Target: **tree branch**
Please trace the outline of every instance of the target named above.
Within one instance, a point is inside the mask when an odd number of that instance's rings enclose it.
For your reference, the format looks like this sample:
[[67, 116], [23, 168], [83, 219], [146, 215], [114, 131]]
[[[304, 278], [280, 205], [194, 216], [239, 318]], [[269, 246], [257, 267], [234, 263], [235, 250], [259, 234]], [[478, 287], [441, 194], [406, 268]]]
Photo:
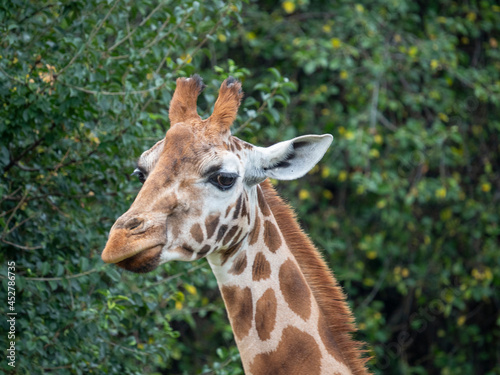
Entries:
[[45, 134], [37, 140], [31, 145], [23, 151], [22, 151], [20, 155], [11, 159], [8, 165], [4, 167], [4, 173], [11, 169], [19, 161], [29, 152], [38, 146], [55, 127], [56, 125], [53, 121], [51, 126]]
[[95, 269], [90, 270], [82, 273], [76, 274], [60, 277], [50, 277], [46, 278], [42, 277], [27, 277], [23, 278], [26, 280], [33, 281], [61, 281], [61, 280], [77, 278], [85, 276], [93, 273], [103, 271], [102, 266], [101, 268]]
[[2, 238], [2, 239], [0, 240], [6, 244], [16, 247], [23, 250], [27, 250], [32, 251], [30, 250], [35, 250], [43, 248], [43, 246], [31, 246], [33, 247], [21, 245], [13, 243]]

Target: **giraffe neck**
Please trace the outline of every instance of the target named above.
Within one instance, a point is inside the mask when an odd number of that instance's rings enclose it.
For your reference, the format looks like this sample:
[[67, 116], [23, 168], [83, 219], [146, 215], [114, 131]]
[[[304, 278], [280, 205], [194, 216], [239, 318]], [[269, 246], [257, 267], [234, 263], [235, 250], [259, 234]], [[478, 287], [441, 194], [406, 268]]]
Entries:
[[[251, 224], [253, 228], [235, 252], [225, 258], [218, 253], [207, 257], [216, 277], [225, 303], [246, 374], [340, 374], [363, 373], [364, 366], [359, 365], [360, 372], [353, 364], [352, 351], [358, 348], [354, 345], [346, 346], [346, 330], [353, 331], [349, 325], [350, 313], [345, 305], [343, 294], [336, 285], [335, 281], [307, 237], [299, 228], [294, 216], [267, 182], [256, 187], [249, 196]], [[320, 305], [326, 301], [318, 300], [318, 294], [323, 293], [311, 281], [312, 270], [300, 264], [306, 257], [296, 248], [306, 245], [314, 250], [315, 255], [330, 277], [320, 282], [330, 283], [338, 294], [327, 297], [329, 304], [335, 304], [334, 309], [341, 315], [335, 320], [325, 314], [332, 312]], [[288, 211], [295, 228], [283, 215]], [[336, 335], [332, 327], [340, 328], [340, 333]], [[323, 271], [313, 264], [314, 272]]]

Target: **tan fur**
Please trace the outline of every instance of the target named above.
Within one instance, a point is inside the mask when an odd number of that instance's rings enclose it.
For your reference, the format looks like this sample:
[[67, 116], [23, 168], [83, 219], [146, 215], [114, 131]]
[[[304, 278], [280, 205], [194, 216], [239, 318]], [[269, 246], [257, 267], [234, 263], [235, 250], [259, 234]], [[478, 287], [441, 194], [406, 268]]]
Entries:
[[347, 365], [355, 375], [368, 374], [365, 365], [369, 358], [361, 357], [367, 351], [362, 349], [363, 344], [352, 339], [351, 333], [356, 331], [352, 314], [346, 302], [346, 297], [320, 254], [311, 241], [298, 225], [295, 213], [278, 195], [270, 183], [267, 180], [260, 184], [263, 189], [265, 200], [268, 204], [275, 218], [288, 246], [297, 260], [303, 273], [324, 316], [336, 342], [345, 359]]
[[243, 94], [241, 90], [241, 83], [232, 79], [227, 79], [221, 85], [218, 98], [214, 106], [214, 110], [209, 119], [211, 125], [210, 128], [219, 135], [222, 133], [229, 132], [230, 128], [236, 117], [237, 113]]
[[201, 120], [197, 112], [197, 99], [204, 87], [199, 76], [196, 75], [188, 79], [186, 78], [178, 78], [176, 82], [176, 89], [172, 98], [169, 110], [169, 118], [172, 126], [181, 122], [186, 122], [190, 120]]

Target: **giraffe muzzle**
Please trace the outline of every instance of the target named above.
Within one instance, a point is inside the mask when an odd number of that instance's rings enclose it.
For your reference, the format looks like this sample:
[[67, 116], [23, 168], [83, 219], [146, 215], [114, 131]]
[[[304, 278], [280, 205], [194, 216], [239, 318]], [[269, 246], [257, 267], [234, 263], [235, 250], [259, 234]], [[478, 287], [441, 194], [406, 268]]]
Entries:
[[[138, 268], [141, 261], [148, 262], [153, 258], [158, 257], [166, 242], [166, 231], [165, 224], [162, 225], [159, 221], [148, 217], [138, 217], [125, 214], [117, 220], [111, 229], [106, 245], [101, 255], [102, 260], [107, 263], [114, 263], [128, 269], [127, 265], [133, 264], [133, 268]], [[123, 261], [130, 260], [127, 262]]]

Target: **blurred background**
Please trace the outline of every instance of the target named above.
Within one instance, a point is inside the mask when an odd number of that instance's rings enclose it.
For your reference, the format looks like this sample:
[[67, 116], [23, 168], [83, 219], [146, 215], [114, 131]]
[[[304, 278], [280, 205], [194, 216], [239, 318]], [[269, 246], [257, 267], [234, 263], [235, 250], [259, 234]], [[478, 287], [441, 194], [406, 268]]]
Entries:
[[[8, 374], [243, 374], [241, 363], [216, 283], [206, 261], [167, 264], [147, 275], [132, 274], [102, 263], [100, 256], [112, 224], [130, 205], [142, 185], [130, 176], [141, 153], [163, 137], [169, 127], [168, 108], [177, 77], [200, 73], [208, 87], [199, 98], [199, 114], [210, 115], [221, 81], [230, 75], [242, 80], [245, 97], [232, 132], [242, 139], [262, 147], [303, 134], [331, 133], [336, 139], [325, 157], [305, 178], [273, 184], [296, 209], [302, 225], [320, 249], [347, 294], [359, 328], [356, 338], [365, 341], [372, 357], [368, 365], [375, 374], [500, 374], [500, 209], [500, 5], [494, 1], [401, 0], [349, 1], [258, 1], [90, 0], [86, 1], [12, 0], [0, 2], [0, 253], [3, 305], [7, 306], [7, 261], [16, 263], [16, 368], [9, 367], [3, 357], [0, 368]], [[1, 348], [7, 349], [7, 321], [2, 319]]]

